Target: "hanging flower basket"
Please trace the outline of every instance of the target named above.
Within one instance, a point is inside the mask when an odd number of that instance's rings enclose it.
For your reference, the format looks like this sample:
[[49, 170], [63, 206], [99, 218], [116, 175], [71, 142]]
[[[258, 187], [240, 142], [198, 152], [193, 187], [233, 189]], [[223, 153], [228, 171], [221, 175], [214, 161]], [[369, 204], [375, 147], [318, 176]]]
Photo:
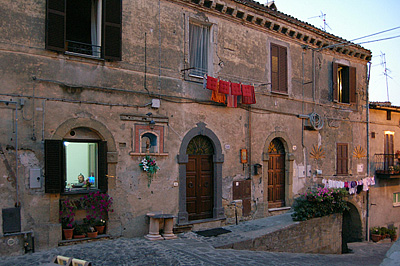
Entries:
[[142, 170], [143, 171], [147, 173], [148, 179], [148, 186], [149, 188], [153, 178], [153, 177], [160, 168], [157, 165], [155, 159], [152, 158], [148, 155], [146, 155], [141, 161], [139, 164], [139, 166]]

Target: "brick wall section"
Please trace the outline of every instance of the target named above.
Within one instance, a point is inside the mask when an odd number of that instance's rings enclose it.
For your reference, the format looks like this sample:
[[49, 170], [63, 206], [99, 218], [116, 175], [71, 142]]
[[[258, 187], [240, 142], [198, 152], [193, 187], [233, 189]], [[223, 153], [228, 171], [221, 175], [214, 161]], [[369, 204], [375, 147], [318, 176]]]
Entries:
[[303, 253], [339, 254], [341, 254], [342, 248], [342, 214], [334, 214], [329, 216], [313, 219], [299, 223], [263, 236], [222, 247], [220, 248], [230, 248], [243, 250], [245, 249], [250, 250], [263, 251], [280, 252]]

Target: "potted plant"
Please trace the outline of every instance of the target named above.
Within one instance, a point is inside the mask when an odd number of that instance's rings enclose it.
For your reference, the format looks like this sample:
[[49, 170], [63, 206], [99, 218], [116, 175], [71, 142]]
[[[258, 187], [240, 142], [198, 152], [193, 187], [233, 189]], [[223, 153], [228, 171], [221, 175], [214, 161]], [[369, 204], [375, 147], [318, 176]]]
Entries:
[[82, 207], [86, 210], [87, 214], [85, 220], [85, 222], [90, 226], [95, 228], [99, 226], [103, 228], [96, 229], [101, 235], [104, 231], [104, 228], [109, 211], [113, 212], [112, 206], [113, 200], [107, 193], [102, 193], [98, 191], [96, 192], [92, 192], [85, 196], [81, 198]]
[[62, 200], [60, 203], [60, 210], [59, 214], [60, 216], [59, 221], [61, 222], [65, 240], [69, 240], [72, 239], [74, 230], [73, 225], [75, 214], [76, 206], [75, 202], [74, 202], [67, 198], [67, 199]]
[[148, 179], [148, 186], [149, 188], [153, 178], [153, 177], [160, 168], [157, 165], [156, 161], [148, 155], [146, 155], [141, 161], [139, 164], [139, 166], [143, 171], [147, 173]]
[[377, 242], [381, 240], [381, 231], [379, 227], [373, 227], [370, 229], [370, 233], [371, 239], [373, 242]]
[[388, 228], [384, 227], [381, 227], [380, 229], [381, 239], [384, 239], [390, 237]]
[[75, 239], [84, 238], [86, 236], [85, 233], [85, 226], [82, 224], [76, 224], [74, 230], [74, 237]]
[[397, 227], [392, 227], [394, 228], [389, 229], [389, 234], [392, 242], [395, 242], [397, 239], [398, 238], [397, 233]]
[[89, 238], [96, 238], [98, 234], [98, 233], [93, 226], [89, 225], [87, 228], [87, 234]]

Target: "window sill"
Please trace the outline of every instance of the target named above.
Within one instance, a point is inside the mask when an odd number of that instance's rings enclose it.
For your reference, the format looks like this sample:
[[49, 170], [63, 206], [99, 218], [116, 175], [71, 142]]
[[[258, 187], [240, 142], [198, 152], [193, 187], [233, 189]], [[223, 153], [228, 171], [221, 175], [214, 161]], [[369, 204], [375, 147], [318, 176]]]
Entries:
[[284, 96], [288, 96], [290, 95], [286, 92], [282, 92], [274, 91], [271, 90], [271, 94], [274, 94]]
[[73, 56], [86, 58], [100, 61], [106, 61], [103, 58], [89, 55], [85, 54], [75, 53], [76, 52], [65, 51], [65, 55], [68, 55]]
[[64, 195], [68, 195], [83, 194], [87, 194], [91, 192], [96, 192], [101, 190], [96, 188], [91, 189], [81, 188], [76, 188], [74, 189], [69, 191], [65, 191], [60, 194]]
[[132, 156], [144, 156], [148, 155], [153, 156], [167, 156], [170, 154], [166, 153], [141, 153], [129, 152], [129, 155]]

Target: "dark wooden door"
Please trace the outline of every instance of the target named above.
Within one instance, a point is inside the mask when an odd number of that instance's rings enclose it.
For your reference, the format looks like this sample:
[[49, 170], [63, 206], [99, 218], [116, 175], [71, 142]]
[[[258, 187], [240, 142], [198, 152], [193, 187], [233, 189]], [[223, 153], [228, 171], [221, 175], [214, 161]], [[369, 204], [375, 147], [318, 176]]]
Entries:
[[269, 154], [268, 173], [268, 204], [269, 208], [273, 208], [282, 207], [285, 205], [285, 154]]
[[187, 211], [189, 216], [189, 220], [197, 220], [211, 218], [213, 217], [213, 164], [212, 155], [189, 155], [189, 160], [186, 169], [186, 193]]

